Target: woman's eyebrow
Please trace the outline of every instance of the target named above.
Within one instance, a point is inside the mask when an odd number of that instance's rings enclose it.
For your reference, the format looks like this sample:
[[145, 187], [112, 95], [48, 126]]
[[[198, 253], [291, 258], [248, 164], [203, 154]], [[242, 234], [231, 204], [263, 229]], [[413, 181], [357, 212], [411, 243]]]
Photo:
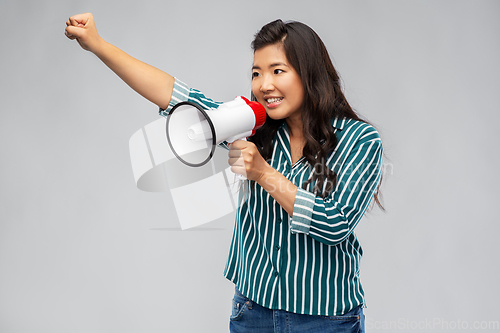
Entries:
[[284, 66], [288, 67], [288, 65], [284, 63], [280, 62], [276, 62], [278, 63], [274, 63], [269, 66], [270, 67]]
[[[270, 68], [279, 66], [283, 66], [290, 67], [286, 64], [281, 62], [276, 62], [278, 63], [273, 63], [269, 65]], [[259, 66], [255, 66], [255, 65], [251, 68], [254, 69], [260, 70], [261, 68]]]

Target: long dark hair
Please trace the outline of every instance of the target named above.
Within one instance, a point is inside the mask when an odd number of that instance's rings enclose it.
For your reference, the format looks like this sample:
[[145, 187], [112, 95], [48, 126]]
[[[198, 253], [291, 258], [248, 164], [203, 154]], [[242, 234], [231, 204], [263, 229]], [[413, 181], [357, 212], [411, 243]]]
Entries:
[[[303, 149], [303, 155], [306, 160], [314, 169], [309, 179], [302, 184], [303, 190], [311, 183], [315, 184], [313, 191], [316, 195], [326, 198], [334, 189], [337, 181], [337, 174], [326, 165], [327, 156], [335, 149], [338, 142], [330, 122], [335, 117], [352, 119], [365, 122], [356, 114], [347, 101], [342, 91], [339, 77], [333, 65], [327, 50], [319, 36], [309, 27], [302, 23], [293, 21], [285, 23], [281, 20], [276, 20], [265, 25], [256, 35], [251, 45], [254, 52], [268, 45], [281, 44], [289, 63], [300, 76], [304, 91], [304, 98], [302, 106], [302, 116], [305, 145]], [[272, 153], [272, 140], [284, 120], [275, 120], [268, 117], [265, 123], [249, 140], [255, 143], [265, 160], [270, 160]], [[378, 195], [378, 187], [374, 199], [380, 207], [384, 209], [379, 200]], [[255, 100], [253, 93], [251, 98]]]

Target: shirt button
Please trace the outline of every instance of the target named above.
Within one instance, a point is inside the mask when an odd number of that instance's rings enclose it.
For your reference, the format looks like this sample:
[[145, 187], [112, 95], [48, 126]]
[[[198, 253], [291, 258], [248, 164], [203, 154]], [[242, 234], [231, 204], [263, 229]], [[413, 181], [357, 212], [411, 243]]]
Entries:
[[278, 223], [281, 223], [282, 221], [282, 219], [280, 218], [278, 218]]
[[275, 276], [278, 276], [280, 274], [277, 272], [275, 272]]
[[280, 246], [276, 246], [276, 250], [280, 250]]

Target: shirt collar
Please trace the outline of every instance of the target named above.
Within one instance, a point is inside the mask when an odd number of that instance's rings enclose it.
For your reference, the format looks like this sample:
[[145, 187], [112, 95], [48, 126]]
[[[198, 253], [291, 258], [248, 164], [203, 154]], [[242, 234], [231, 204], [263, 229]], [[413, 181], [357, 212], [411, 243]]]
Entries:
[[343, 130], [344, 127], [346, 122], [346, 118], [333, 118], [331, 121], [333, 127], [339, 130]]
[[[280, 145], [282, 150], [286, 157], [289, 163], [291, 164], [290, 147], [288, 129], [286, 122], [287, 121], [283, 121], [280, 127], [277, 132], [277, 137], [278, 145]], [[346, 118], [334, 118], [330, 121], [333, 127], [338, 130], [343, 130], [344, 127], [347, 120]]]
[[289, 140], [288, 128], [286, 122], [287, 121], [283, 121], [277, 132], [276, 141], [277, 141], [276, 145], [280, 146], [281, 150], [284, 154], [289, 164], [291, 165], [290, 145]]

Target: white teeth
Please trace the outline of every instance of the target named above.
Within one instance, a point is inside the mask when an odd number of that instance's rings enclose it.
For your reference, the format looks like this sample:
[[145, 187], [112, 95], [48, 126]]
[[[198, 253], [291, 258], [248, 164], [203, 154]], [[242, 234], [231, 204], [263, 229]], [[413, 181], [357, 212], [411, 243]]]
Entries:
[[267, 98], [267, 103], [272, 104], [282, 100], [284, 98], [269, 98], [268, 100]]

